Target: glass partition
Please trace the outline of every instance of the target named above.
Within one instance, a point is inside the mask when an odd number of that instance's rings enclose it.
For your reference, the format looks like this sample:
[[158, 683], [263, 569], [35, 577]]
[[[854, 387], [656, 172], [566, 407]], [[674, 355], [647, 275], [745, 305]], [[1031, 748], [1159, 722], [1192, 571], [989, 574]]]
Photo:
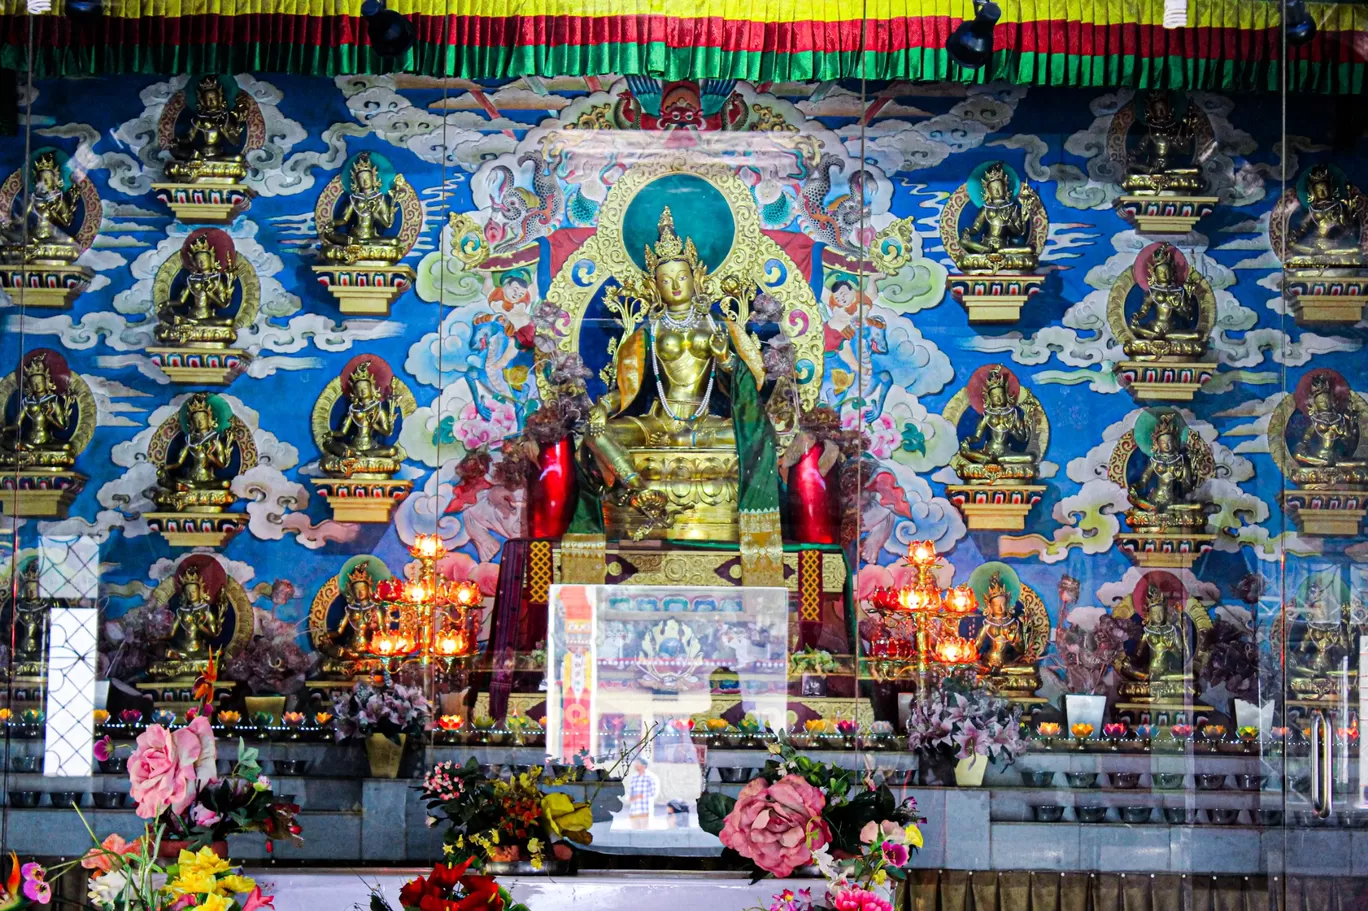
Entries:
[[[914, 887], [951, 908], [974, 870], [1002, 896], [1021, 883], [1064, 908], [1077, 893], [1101, 909], [1176, 893], [1227, 908], [1275, 899], [1292, 908], [1350, 906], [1362, 803], [1357, 675], [1362, 606], [1364, 253], [1368, 235], [1362, 122], [1302, 77], [1322, 47], [1276, 43], [1296, 91], [1222, 91], [1195, 78], [1116, 78], [1092, 88], [979, 80], [778, 82], [604, 75], [475, 80], [398, 74], [325, 77], [268, 73], [20, 78], [20, 135], [3, 137], [4, 331], [0, 333], [7, 654], [4, 839], [20, 854], [69, 855], [85, 846], [68, 805], [99, 808], [102, 826], [138, 832], [124, 760], [140, 732], [210, 719], [221, 777], [253, 749], [306, 839], [269, 842], [274, 863], [396, 864], [469, 857], [497, 872], [744, 869], [753, 857], [718, 833], [753, 780], [839, 772], [922, 818]], [[532, 848], [530, 831], [462, 828], [452, 777], [560, 805], [572, 826]], [[1331, 6], [1309, 12], [1322, 30], [1354, 35], [1355, 13]], [[264, 861], [268, 841], [232, 831], [231, 856]], [[191, 844], [226, 830], [194, 823], [172, 833]], [[836, 828], [828, 844], [858, 850], [862, 829]]]

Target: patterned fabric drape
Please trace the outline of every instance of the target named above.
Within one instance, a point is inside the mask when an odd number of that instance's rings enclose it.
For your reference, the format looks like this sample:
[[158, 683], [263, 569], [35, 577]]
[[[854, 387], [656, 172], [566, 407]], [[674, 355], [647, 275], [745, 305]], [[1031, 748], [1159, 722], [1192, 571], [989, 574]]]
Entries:
[[[279, 72], [328, 75], [402, 70], [420, 75], [494, 79], [522, 76], [641, 74], [673, 79], [734, 78], [756, 81], [860, 79], [880, 80], [1002, 79], [1023, 84], [1277, 90], [1280, 80], [1279, 0], [1189, 0], [1190, 28], [1163, 29], [1163, 0], [1002, 0], [995, 67], [972, 74], [957, 69], [942, 47], [958, 21], [973, 14], [971, 0], [704, 0], [684, 4], [651, 0], [394, 0], [392, 7], [414, 21], [418, 43], [403, 61], [383, 61], [371, 50], [356, 0], [105, 0], [107, 15], [83, 24], [64, 17], [60, 0], [52, 13], [33, 20], [33, 66], [39, 75], [120, 73]], [[1361, 94], [1368, 55], [1368, 6], [1348, 3], [1309, 5], [1320, 29], [1311, 45], [1289, 52], [1288, 82], [1294, 90]], [[0, 66], [25, 69], [31, 24], [22, 0], [0, 0]]]

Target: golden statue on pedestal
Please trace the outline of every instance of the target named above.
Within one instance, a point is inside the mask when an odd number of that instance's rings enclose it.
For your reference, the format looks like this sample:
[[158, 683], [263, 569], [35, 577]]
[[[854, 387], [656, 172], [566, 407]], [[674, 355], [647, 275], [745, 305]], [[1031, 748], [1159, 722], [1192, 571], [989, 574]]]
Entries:
[[399, 262], [412, 251], [423, 225], [422, 203], [413, 189], [384, 156], [372, 151], [357, 152], [344, 166], [343, 172], [327, 183], [315, 206], [314, 217], [318, 232], [321, 265], [312, 266], [320, 281], [338, 302], [342, 314], [387, 316], [392, 303], [411, 285], [416, 273]]
[[314, 648], [323, 655], [321, 669], [326, 678], [348, 680], [355, 676], [372, 672], [379, 667], [379, 662], [369, 651], [370, 640], [384, 625], [383, 607], [374, 598], [375, 585], [391, 578], [391, 573], [378, 558], [367, 554], [349, 558], [336, 575], [328, 580], [315, 596], [309, 615], [310, 635]]
[[1338, 566], [1310, 569], [1287, 600], [1286, 609], [1275, 621], [1271, 634], [1275, 648], [1284, 644], [1287, 657], [1287, 683], [1293, 700], [1304, 703], [1339, 702], [1346, 693], [1350, 700], [1356, 700], [1357, 657], [1363, 625], [1355, 621], [1354, 600]]
[[1139, 117], [1143, 130], [1138, 140], [1126, 150], [1128, 176], [1123, 179], [1122, 186], [1126, 191], [1139, 195], [1199, 193], [1203, 185], [1200, 170], [1195, 164], [1199, 151], [1196, 147], [1196, 136], [1201, 127], [1196, 111], [1186, 98], [1181, 112], [1170, 92], [1162, 90], [1152, 90], [1144, 95], [1143, 116]]
[[17, 580], [12, 581], [8, 574], [0, 594], [0, 603], [11, 605], [11, 583], [18, 600], [13, 601], [14, 651], [10, 672], [14, 677], [42, 679], [46, 677], [49, 613], [52, 608], [62, 606], [62, 602], [44, 594], [41, 582], [41, 556], [31, 551], [21, 552], [15, 564], [18, 573]]
[[232, 184], [246, 177], [247, 169], [244, 157], [240, 151], [255, 105], [246, 92], [238, 91], [231, 107], [222, 79], [214, 75], [202, 76], [195, 89], [195, 104], [190, 109], [188, 132], [183, 136], [176, 136], [171, 150], [176, 159], [166, 166], [165, 173], [172, 181], [196, 184]]
[[1188, 429], [1179, 412], [1166, 408], [1145, 410], [1137, 417], [1134, 428], [1121, 436], [1108, 465], [1108, 479], [1126, 490], [1131, 507], [1125, 515], [1129, 531], [1118, 536], [1118, 543], [1142, 566], [1187, 567], [1210, 546], [1214, 536], [1205, 532], [1209, 516], [1215, 506], [1195, 499], [1195, 493], [1217, 472], [1213, 455], [1201, 435]]
[[402, 419], [418, 407], [410, 390], [378, 355], [358, 355], [344, 367], [341, 375], [329, 382], [315, 404], [310, 423], [314, 439], [322, 454], [320, 465], [323, 477], [310, 480], [329, 503], [337, 521], [387, 522], [394, 504], [406, 497], [412, 482], [392, 479], [401, 469], [406, 452], [396, 443]]
[[227, 384], [243, 371], [249, 359], [244, 352], [232, 349], [239, 330], [250, 326], [256, 319], [259, 301], [259, 281], [251, 264], [237, 252], [230, 236], [219, 228], [200, 228], [187, 236], [178, 253], [166, 259], [154, 278], [153, 292], [157, 321], [153, 334], [161, 347], [148, 348], [149, 355], [174, 383]]
[[8, 291], [16, 304], [31, 308], [68, 309], [94, 276], [93, 269], [76, 264], [79, 256], [91, 246], [102, 221], [102, 205], [94, 185], [61, 150], [44, 147], [32, 153], [27, 166], [11, 173], [0, 187], [0, 264], [0, 285]]
[[973, 641], [979, 658], [979, 667], [984, 685], [999, 695], [1021, 702], [1042, 702], [1034, 694], [1041, 684], [1037, 667], [1050, 641], [1050, 622], [1043, 602], [1035, 591], [1023, 583], [1013, 569], [1005, 563], [993, 561], [978, 566], [967, 581], [980, 605], [981, 625]]
[[953, 395], [943, 415], [961, 435], [960, 444], [949, 464], [964, 484], [947, 486], [947, 493], [967, 519], [970, 530], [1023, 530], [1026, 515], [1044, 492], [1044, 486], [1036, 484], [1042, 453], [1048, 444], [1051, 427], [1040, 403], [1009, 369], [1000, 364], [980, 367], [972, 374], [964, 389]]
[[1368, 513], [1368, 452], [1363, 452], [1363, 427], [1368, 418], [1368, 399], [1351, 389], [1343, 376], [1334, 370], [1320, 369], [1306, 374], [1298, 383], [1292, 395], [1279, 402], [1268, 422], [1269, 455], [1291, 484], [1279, 493], [1285, 509], [1294, 517], [1303, 534], [1327, 536], [1356, 536], [1363, 516]]
[[1320, 163], [1303, 172], [1293, 187], [1288, 187], [1270, 215], [1269, 244], [1284, 265], [1284, 292], [1299, 323], [1358, 323], [1362, 317], [1368, 294], [1368, 199], [1335, 164]]
[[[32, 161], [32, 183], [22, 223], [12, 226], [15, 240], [5, 248], [6, 261], [41, 264], [70, 265], [80, 255], [81, 249], [69, 239], [79, 225], [77, 221], [78, 206], [81, 199], [81, 189], [65, 177], [55, 151], [50, 150], [35, 155]], [[27, 240], [22, 236], [26, 226]]]
[[[947, 276], [947, 289], [967, 308], [971, 322], [1012, 322], [1018, 317], [1023, 303], [1039, 289], [1044, 277], [1034, 274], [1048, 234], [1048, 219], [1041, 199], [1010, 165], [998, 161], [981, 164], [969, 175], [968, 181], [952, 194], [941, 214], [939, 228], [944, 248], [961, 274]], [[962, 226], [965, 212], [978, 207], [971, 223]]]
[[[712, 398], [730, 396], [731, 378], [741, 363], [749, 369], [756, 387], [763, 385], [764, 371], [758, 345], [733, 318], [712, 316], [713, 302], [702, 294], [706, 273], [692, 239], [680, 241], [669, 207], [659, 219], [659, 242], [645, 250], [646, 281], [624, 281], [619, 296], [645, 304], [645, 320], [618, 345], [614, 359], [616, 384], [590, 408], [584, 446], [591, 453], [602, 477], [609, 534], [629, 535], [635, 539], [666, 536], [708, 540], [736, 540], [737, 439], [733, 420], [711, 413]], [[646, 387], [649, 403], [642, 414], [626, 413]], [[671, 452], [712, 451], [709, 458], [673, 457]], [[678, 484], [680, 470], [688, 472], [688, 485]]]
[[150, 495], [160, 511], [146, 516], [174, 545], [222, 544], [245, 523], [245, 516], [224, 511], [239, 499], [231, 489], [233, 478], [256, 465], [257, 454], [251, 431], [234, 415], [228, 401], [213, 393], [195, 393], [185, 400], [178, 411], [159, 426], [148, 446], [148, 460], [157, 467], [157, 486]]
[[1207, 352], [1216, 317], [1216, 299], [1209, 284], [1176, 247], [1167, 243], [1154, 243], [1140, 251], [1132, 268], [1118, 276], [1108, 296], [1107, 315], [1109, 327], [1130, 359], [1116, 366], [1117, 378], [1140, 400], [1187, 401], [1214, 373], [1216, 365], [1201, 361]]
[[155, 644], [160, 655], [148, 664], [148, 676], [155, 680], [190, 680], [203, 673], [213, 650], [223, 663], [249, 641], [253, 631], [252, 609], [245, 592], [239, 583], [228, 575], [214, 557], [206, 554], [194, 554], [184, 559], [172, 575], [160, 583], [150, 599], [152, 609], [165, 609], [171, 614], [172, 623], [164, 639]]
[[1134, 590], [1112, 608], [1112, 617], [1126, 622], [1138, 613], [1142, 622], [1133, 643], [1114, 663], [1121, 680], [1118, 689], [1119, 702], [1143, 706], [1168, 705], [1176, 708], [1190, 705], [1196, 689], [1196, 682], [1203, 658], [1200, 646], [1200, 634], [1213, 626], [1208, 610], [1197, 598], [1188, 596], [1181, 580], [1169, 572], [1155, 571], [1142, 575]]
[[65, 517], [68, 507], [83, 487], [87, 477], [72, 471], [77, 455], [87, 447], [94, 433], [96, 406], [89, 387], [80, 376], [71, 372], [63, 356], [49, 349], [36, 349], [28, 353], [14, 373], [0, 380], [0, 484], [0, 503], [10, 515], [55, 518]]
[[409, 248], [398, 239], [384, 236], [386, 232], [395, 226], [406, 200], [415, 195], [402, 174], [393, 174], [391, 189], [387, 190], [382, 184], [381, 174], [373, 158], [380, 159], [375, 153], [363, 152], [353, 157], [350, 163], [341, 212], [317, 225], [322, 242], [321, 251], [324, 260], [352, 265], [393, 265], [407, 254]]

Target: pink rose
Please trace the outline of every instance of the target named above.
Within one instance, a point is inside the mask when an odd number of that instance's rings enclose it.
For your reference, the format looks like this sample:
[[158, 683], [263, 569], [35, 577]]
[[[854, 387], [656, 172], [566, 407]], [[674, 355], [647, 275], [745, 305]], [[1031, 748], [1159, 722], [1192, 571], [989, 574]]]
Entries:
[[136, 748], [129, 761], [130, 792], [137, 805], [137, 815], [146, 819], [156, 818], [168, 808], [176, 814], [184, 813], [194, 800], [200, 787], [213, 779], [216, 769], [216, 748], [208, 718], [200, 717], [173, 733], [160, 725], [151, 725], [137, 738]]
[[725, 821], [720, 837], [723, 844], [755, 862], [757, 866], [780, 878], [791, 876], [794, 869], [812, 862], [812, 850], [827, 845], [831, 839], [831, 832], [821, 815], [826, 800], [819, 790], [798, 775], [787, 775], [771, 786], [763, 779], [752, 780], [741, 791], [733, 809]]
[[193, 824], [203, 827], [211, 827], [216, 824], [221, 820], [221, 816], [217, 813], [202, 804], [197, 803], [190, 809], [190, 817]]
[[833, 908], [837, 911], [892, 911], [891, 903], [870, 891], [854, 887], [850, 887], [837, 892], [833, 898]]

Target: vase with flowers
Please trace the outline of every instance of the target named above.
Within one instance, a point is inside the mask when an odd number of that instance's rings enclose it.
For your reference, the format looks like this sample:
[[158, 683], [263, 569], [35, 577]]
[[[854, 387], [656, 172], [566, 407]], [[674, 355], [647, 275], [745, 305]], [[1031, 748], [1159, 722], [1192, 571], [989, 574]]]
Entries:
[[432, 707], [419, 688], [398, 684], [376, 686], [367, 680], [357, 681], [352, 691], [338, 694], [334, 697], [333, 728], [338, 742], [354, 739], [364, 740], [372, 778], [397, 778], [409, 736], [423, 735], [432, 718]]
[[785, 879], [801, 868], [816, 866], [826, 885], [803, 896], [790, 892], [775, 898], [801, 903], [801, 911], [858, 908], [868, 911], [891, 911], [895, 889], [908, 875], [913, 852], [922, 845], [921, 820], [913, 799], [899, 800], [887, 784], [871, 782], [863, 772], [809, 759], [783, 739], [769, 746], [770, 756], [759, 777], [746, 784], [736, 798], [709, 790], [698, 801], [699, 827], [719, 837], [725, 849], [723, 858], [748, 864], [754, 877], [772, 876]]
[[279, 728], [288, 699], [302, 689], [317, 660], [317, 652], [306, 652], [298, 642], [303, 631], [294, 624], [281, 620], [269, 612], [257, 609], [255, 613], [255, 631], [250, 644], [225, 662], [224, 671], [227, 678], [245, 683], [253, 694], [245, 698], [247, 716], [255, 721], [261, 715], [267, 715], [267, 726]]
[[965, 786], [980, 785], [988, 765], [996, 761], [1009, 766], [1027, 747], [1021, 733], [1020, 708], [1015, 708], [1007, 701], [955, 678], [945, 678], [929, 690], [928, 698], [915, 702], [908, 721], [908, 747], [918, 755], [920, 780], [927, 785], [949, 785], [953, 782]]

